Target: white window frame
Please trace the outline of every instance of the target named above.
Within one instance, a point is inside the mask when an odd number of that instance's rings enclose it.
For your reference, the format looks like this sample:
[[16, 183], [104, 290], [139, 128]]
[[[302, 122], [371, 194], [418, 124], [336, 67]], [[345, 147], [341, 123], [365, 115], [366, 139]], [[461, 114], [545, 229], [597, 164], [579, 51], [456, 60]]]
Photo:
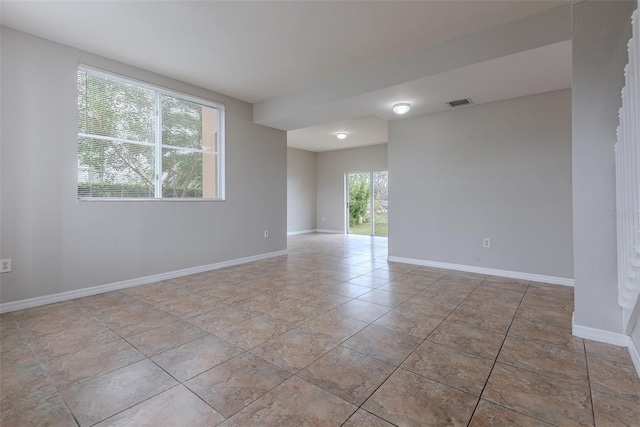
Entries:
[[[80, 137], [99, 139], [138, 145], [154, 147], [155, 173], [154, 181], [155, 189], [155, 197], [151, 198], [84, 197], [77, 197], [81, 201], [153, 201], [206, 202], [225, 201], [225, 105], [220, 103], [168, 89], [163, 87], [96, 68], [80, 63], [77, 71], [83, 71], [99, 77], [106, 78], [122, 83], [150, 90], [155, 92], [155, 137], [153, 142], [137, 141], [82, 133], [78, 132], [78, 142]], [[204, 154], [212, 154], [217, 155], [217, 198], [162, 198], [162, 152], [163, 148], [200, 152]], [[216, 144], [218, 150], [196, 150], [183, 147], [162, 144], [162, 121], [161, 100], [162, 94], [216, 109], [218, 122], [218, 128]], [[79, 183], [77, 179], [76, 188]]]

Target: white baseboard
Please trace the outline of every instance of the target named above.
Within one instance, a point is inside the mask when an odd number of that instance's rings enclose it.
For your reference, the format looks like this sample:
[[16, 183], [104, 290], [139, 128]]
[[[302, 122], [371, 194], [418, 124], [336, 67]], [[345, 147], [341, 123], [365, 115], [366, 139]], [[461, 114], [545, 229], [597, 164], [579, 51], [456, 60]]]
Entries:
[[309, 229], [309, 230], [291, 231], [287, 232], [287, 234], [288, 236], [295, 235], [312, 233], [318, 231], [314, 229]]
[[107, 292], [156, 282], [199, 273], [271, 258], [280, 256], [287, 255], [287, 250], [283, 250], [231, 260], [218, 263], [195, 267], [164, 273], [97, 286], [38, 297], [0, 304], [0, 313], [4, 313], [48, 304]]
[[630, 336], [621, 333], [617, 333], [600, 329], [579, 325], [572, 320], [572, 334], [577, 337], [591, 340], [614, 345], [618, 346], [629, 347], [631, 341]]
[[528, 273], [473, 266], [448, 263], [408, 258], [392, 256], [388, 256], [388, 261], [445, 269], [468, 272], [503, 277], [546, 283], [574, 287], [574, 279], [561, 277], [543, 275]]
[[629, 335], [621, 334], [616, 332], [606, 331], [602, 329], [592, 328], [588, 326], [577, 325], [574, 318], [571, 319], [572, 332], [576, 337], [594, 341], [602, 342], [606, 344], [612, 344], [621, 347], [627, 347], [633, 365], [636, 369], [636, 373], [640, 376], [640, 352]]
[[315, 232], [322, 233], [342, 234], [345, 234], [343, 230], [339, 230], [323, 229], [316, 229]]
[[628, 347], [629, 353], [637, 373], [640, 378], [640, 352], [637, 347], [633, 340], [632, 341], [631, 339]]
[[637, 374], [640, 376], [640, 354], [636, 346], [631, 337], [627, 335], [585, 326], [576, 324], [574, 319], [572, 317], [572, 334], [577, 337], [614, 345], [623, 347], [627, 347]]

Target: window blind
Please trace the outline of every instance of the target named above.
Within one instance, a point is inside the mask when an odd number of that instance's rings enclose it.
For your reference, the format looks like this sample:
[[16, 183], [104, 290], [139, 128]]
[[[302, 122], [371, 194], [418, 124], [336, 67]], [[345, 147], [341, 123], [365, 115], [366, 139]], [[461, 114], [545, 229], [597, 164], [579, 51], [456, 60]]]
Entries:
[[78, 70], [78, 198], [147, 199], [151, 198], [206, 199], [222, 199], [222, 186], [223, 106], [165, 90], [81, 66]]

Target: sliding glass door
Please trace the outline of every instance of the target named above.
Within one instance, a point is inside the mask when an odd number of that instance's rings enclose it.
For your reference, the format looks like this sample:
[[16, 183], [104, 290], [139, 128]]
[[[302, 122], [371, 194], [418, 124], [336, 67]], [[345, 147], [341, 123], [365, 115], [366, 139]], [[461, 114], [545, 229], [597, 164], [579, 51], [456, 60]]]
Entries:
[[347, 198], [348, 233], [353, 234], [372, 235], [371, 222], [371, 172], [362, 173], [358, 173], [347, 173]]
[[375, 172], [360, 172], [348, 173], [346, 177], [347, 186], [346, 197], [348, 228], [348, 233], [353, 234], [384, 236], [388, 235], [388, 171], [377, 171]]
[[373, 235], [378, 236], [388, 236], [388, 171], [372, 172], [372, 182], [373, 198], [372, 202], [374, 215], [373, 216]]

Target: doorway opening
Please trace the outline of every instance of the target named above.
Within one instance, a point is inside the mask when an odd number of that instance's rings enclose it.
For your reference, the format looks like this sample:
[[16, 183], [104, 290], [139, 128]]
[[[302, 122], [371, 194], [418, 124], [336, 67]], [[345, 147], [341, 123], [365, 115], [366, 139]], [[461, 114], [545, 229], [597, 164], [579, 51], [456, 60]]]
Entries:
[[346, 213], [347, 233], [352, 234], [379, 236], [388, 236], [388, 171], [373, 171], [371, 172], [352, 172], [346, 174]]

